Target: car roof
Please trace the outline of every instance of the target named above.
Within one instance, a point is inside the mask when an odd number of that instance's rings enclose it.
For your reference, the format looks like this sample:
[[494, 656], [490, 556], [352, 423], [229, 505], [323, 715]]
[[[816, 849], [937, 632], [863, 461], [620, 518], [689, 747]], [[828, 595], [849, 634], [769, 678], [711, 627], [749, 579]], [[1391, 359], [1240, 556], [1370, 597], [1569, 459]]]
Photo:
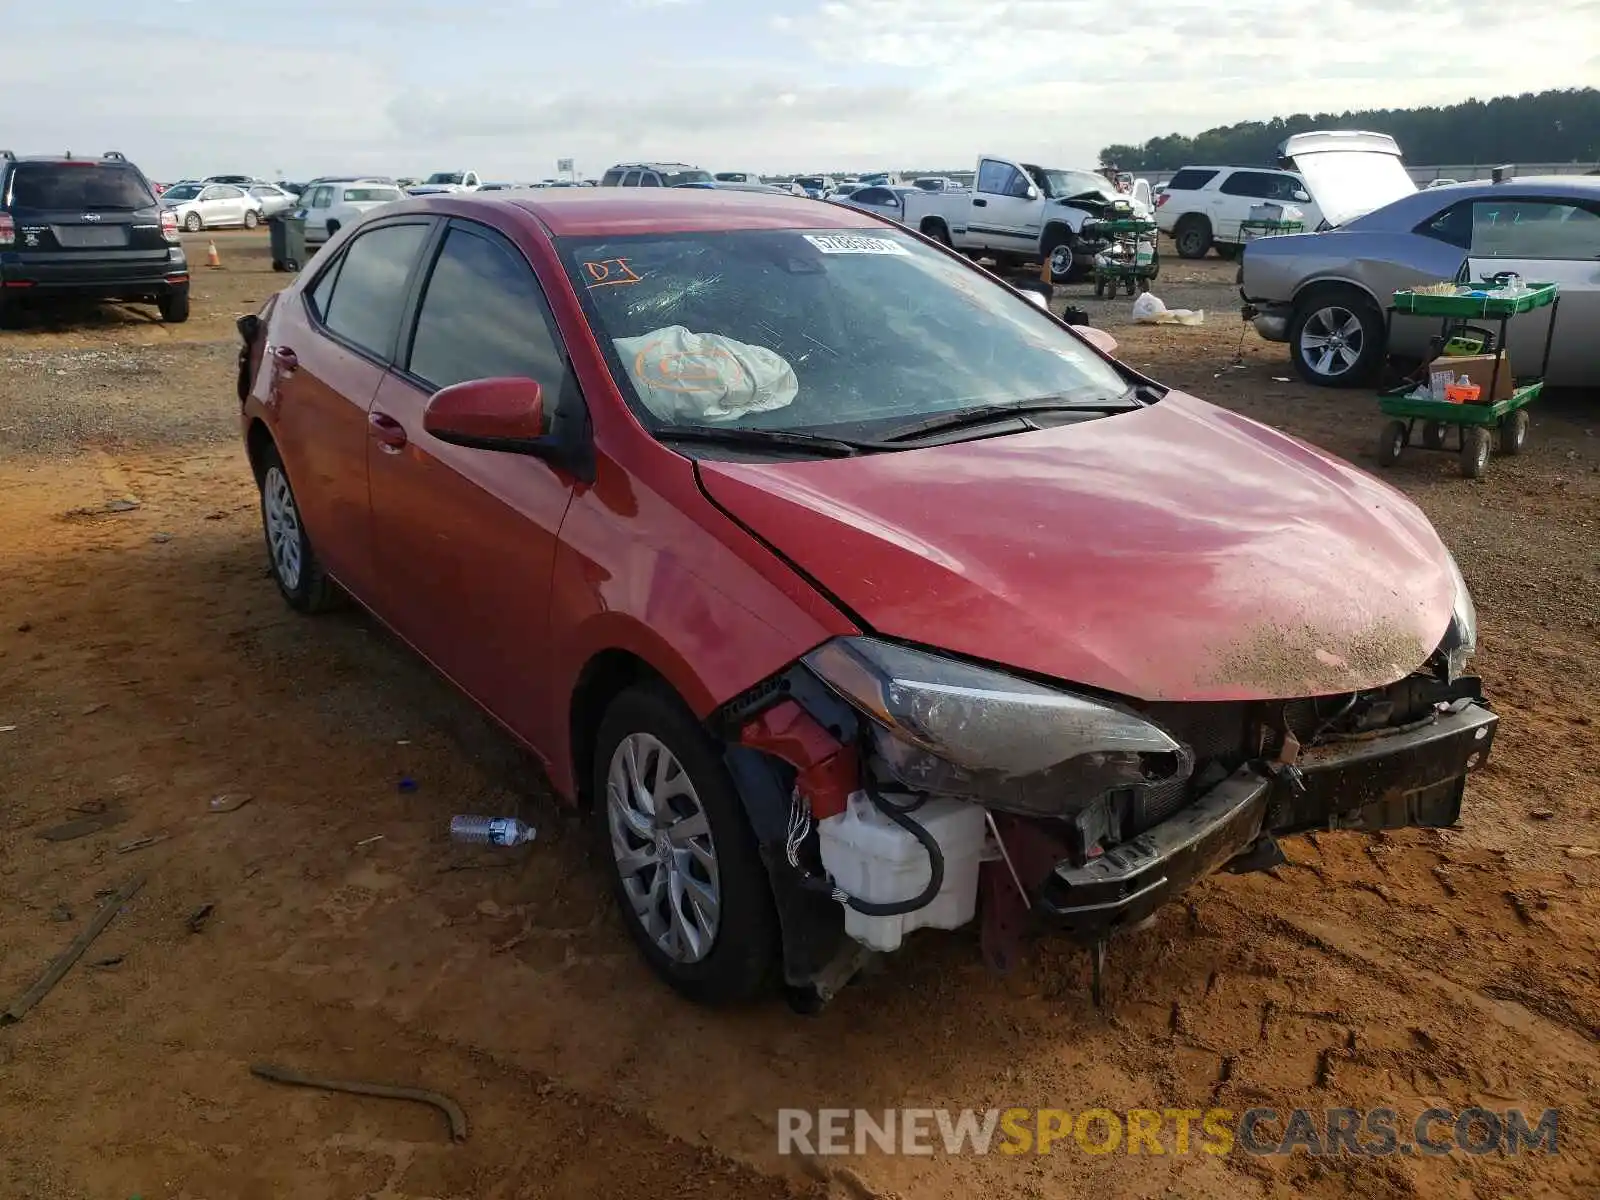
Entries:
[[696, 170], [701, 169], [691, 164], [681, 162], [661, 161], [644, 161], [642, 162], [624, 162], [615, 164], [608, 170], [631, 169], [649, 169], [653, 170], [690, 169]]
[[519, 210], [536, 219], [554, 236], [608, 236], [670, 232], [881, 227], [881, 222], [861, 211], [780, 193], [763, 193], [726, 189], [546, 189], [528, 193], [452, 194], [411, 198], [399, 211], [465, 212], [482, 207]]
[[1559, 174], [1515, 177], [1497, 184], [1487, 179], [1468, 180], [1442, 186], [1436, 189], [1423, 189], [1419, 190], [1447, 191], [1457, 195], [1476, 193], [1499, 195], [1526, 196], [1549, 193], [1552, 189], [1563, 190], [1570, 189], [1581, 194], [1600, 196], [1600, 176]]

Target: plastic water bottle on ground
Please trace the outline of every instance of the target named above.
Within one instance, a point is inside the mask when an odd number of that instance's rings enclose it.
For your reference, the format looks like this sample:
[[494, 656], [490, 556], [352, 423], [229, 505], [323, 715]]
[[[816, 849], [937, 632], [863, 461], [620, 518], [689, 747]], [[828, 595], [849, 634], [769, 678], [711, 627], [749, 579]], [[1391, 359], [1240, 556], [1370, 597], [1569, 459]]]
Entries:
[[464, 814], [451, 817], [450, 833], [452, 840], [463, 843], [507, 847], [512, 847], [533, 842], [537, 836], [535, 827], [517, 818], [507, 817], [496, 818]]

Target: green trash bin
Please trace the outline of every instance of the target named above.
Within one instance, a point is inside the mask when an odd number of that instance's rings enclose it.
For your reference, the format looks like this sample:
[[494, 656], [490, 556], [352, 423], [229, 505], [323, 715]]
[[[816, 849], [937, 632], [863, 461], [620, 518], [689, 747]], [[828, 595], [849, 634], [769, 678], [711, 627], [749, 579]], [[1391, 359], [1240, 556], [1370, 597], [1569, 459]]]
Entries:
[[298, 272], [307, 260], [304, 210], [295, 209], [278, 214], [269, 220], [270, 249], [273, 269], [280, 272]]

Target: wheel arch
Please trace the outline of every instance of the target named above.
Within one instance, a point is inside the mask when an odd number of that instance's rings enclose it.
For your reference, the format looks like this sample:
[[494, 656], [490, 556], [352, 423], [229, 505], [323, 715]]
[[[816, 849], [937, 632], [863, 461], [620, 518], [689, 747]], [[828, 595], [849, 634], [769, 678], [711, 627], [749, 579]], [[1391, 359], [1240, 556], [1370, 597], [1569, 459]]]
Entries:
[[247, 458], [258, 485], [263, 473], [263, 456], [268, 449], [276, 450], [276, 443], [266, 423], [259, 417], [252, 416], [245, 435]]
[[616, 698], [629, 688], [646, 684], [656, 684], [674, 692], [693, 712], [697, 705], [672, 683], [665, 672], [636, 650], [613, 645], [593, 653], [579, 671], [568, 701], [567, 746], [571, 771], [571, 795], [581, 809], [589, 807], [594, 801], [592, 782], [595, 763], [595, 742], [607, 709]]
[[1343, 277], [1325, 275], [1305, 280], [1297, 287], [1291, 300], [1291, 309], [1296, 310], [1304, 303], [1320, 294], [1343, 289], [1356, 291], [1364, 297], [1382, 314], [1384, 310], [1384, 306], [1370, 288], [1360, 282]]

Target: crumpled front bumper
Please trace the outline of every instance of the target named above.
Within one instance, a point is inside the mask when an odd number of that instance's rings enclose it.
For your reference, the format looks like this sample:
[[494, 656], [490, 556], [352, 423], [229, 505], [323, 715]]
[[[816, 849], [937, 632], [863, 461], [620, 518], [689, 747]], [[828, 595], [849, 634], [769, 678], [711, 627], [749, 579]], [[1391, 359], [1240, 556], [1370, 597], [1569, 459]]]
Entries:
[[1035, 910], [1049, 925], [1078, 937], [1092, 940], [1139, 923], [1198, 879], [1254, 846], [1262, 836], [1325, 829], [1375, 830], [1392, 828], [1450, 826], [1458, 819], [1466, 774], [1488, 758], [1498, 717], [1476, 701], [1414, 729], [1307, 751], [1293, 767], [1271, 771], [1247, 765], [1162, 823], [1082, 865], [1060, 862], [1035, 889]]

